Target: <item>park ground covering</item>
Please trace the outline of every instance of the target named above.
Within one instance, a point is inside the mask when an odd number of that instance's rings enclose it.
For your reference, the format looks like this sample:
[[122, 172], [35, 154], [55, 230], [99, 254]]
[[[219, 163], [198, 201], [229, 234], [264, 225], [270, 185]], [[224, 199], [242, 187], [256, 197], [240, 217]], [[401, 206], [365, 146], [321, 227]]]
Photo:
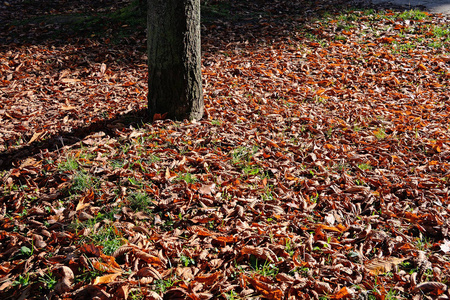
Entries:
[[0, 299], [449, 299], [450, 274], [449, 199], [450, 174], [450, 20], [447, 16], [396, 7], [374, 7], [341, 1], [207, 1], [202, 4], [202, 38], [205, 115], [202, 120], [182, 121], [162, 120], [161, 115], [146, 117], [147, 82], [145, 16], [134, 1], [12, 1], [0, 2], [0, 286]]

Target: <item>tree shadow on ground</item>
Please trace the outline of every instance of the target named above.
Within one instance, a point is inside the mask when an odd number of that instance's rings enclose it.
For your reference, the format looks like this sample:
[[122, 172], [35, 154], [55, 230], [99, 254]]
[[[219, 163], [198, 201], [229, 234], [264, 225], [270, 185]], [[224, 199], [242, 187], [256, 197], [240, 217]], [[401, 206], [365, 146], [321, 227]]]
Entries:
[[[0, 22], [2, 26], [0, 36], [0, 54], [15, 48], [46, 43], [54, 46], [81, 43], [86, 40], [95, 40], [103, 47], [133, 47], [138, 52], [144, 54], [146, 49], [145, 40], [145, 17], [139, 9], [139, 1], [125, 0], [82, 0], [78, 1], [60, 0], [11, 0], [0, 4]], [[387, 9], [404, 10], [412, 8], [396, 6], [387, 3], [374, 5], [367, 1], [321, 0], [317, 1], [257, 0], [248, 1], [240, 0], [211, 0], [202, 2], [202, 33], [207, 41], [203, 46], [223, 49], [234, 43], [247, 43], [256, 48], [264, 44], [287, 40], [302, 27], [326, 15], [340, 14], [350, 9]], [[63, 145], [69, 145], [77, 142], [96, 131], [104, 131], [108, 134], [115, 135], [114, 126], [119, 123], [126, 127], [148, 121], [145, 109], [131, 111], [123, 115], [117, 114], [111, 118], [101, 120], [67, 131], [52, 132], [46, 140], [33, 142], [0, 153], [0, 169], [8, 169], [17, 161], [45, 150], [52, 151]], [[124, 61], [122, 67], [126, 68], [133, 63], [131, 57], [129, 61]], [[5, 139], [5, 143], [12, 144], [14, 139]], [[97, 55], [98, 49], [92, 49], [92, 56]], [[203, 49], [211, 53], [213, 49]], [[0, 115], [2, 110], [0, 105]]]
[[[399, 12], [416, 9], [424, 9], [424, 6], [398, 5], [390, 2], [374, 3], [370, 0], [321, 0], [315, 1], [303, 0], [299, 1], [273, 0], [234, 1], [230, 0], [205, 0], [206, 4], [202, 8], [202, 20], [204, 24], [202, 36], [211, 36], [210, 45], [219, 49], [234, 43], [246, 43], [257, 47], [263, 44], [270, 44], [291, 38], [295, 32], [305, 32], [304, 28], [309, 24], [328, 16], [338, 16], [354, 10], [371, 10], [375, 11], [392, 10]], [[224, 31], [230, 34], [219, 34], [223, 39], [214, 39], [214, 35]]]
[[70, 146], [79, 142], [88, 136], [96, 132], [102, 132], [112, 137], [118, 136], [118, 130], [132, 126], [132, 127], [137, 128], [141, 125], [152, 121], [149, 117], [146, 109], [139, 110], [135, 110], [121, 115], [118, 115], [111, 119], [101, 120], [73, 130], [69, 132], [59, 132], [50, 136], [42, 141], [34, 141], [19, 148], [15, 148], [10, 151], [5, 151], [0, 153], [0, 170], [7, 170], [14, 166], [16, 162], [20, 161], [25, 158], [37, 155], [43, 152], [49, 151], [49, 152], [57, 150], [65, 146]]
[[[7, 67], [0, 70], [0, 119], [5, 120], [1, 133], [14, 131], [13, 135], [0, 136], [4, 150], [0, 151], [0, 169], [4, 170], [13, 166], [14, 162], [47, 150], [52, 151], [64, 145], [70, 145], [79, 141], [93, 132], [101, 131], [114, 136], [117, 126], [137, 126], [147, 121], [147, 110], [134, 99], [132, 109], [126, 109], [122, 103], [113, 114], [101, 112], [82, 118], [83, 113], [87, 114], [86, 108], [77, 105], [76, 109], [55, 115], [61, 119], [52, 125], [55, 129], [48, 130], [42, 121], [30, 126], [25, 126], [24, 121], [30, 123], [24, 115], [24, 111], [30, 111], [21, 107], [22, 111], [17, 111], [18, 103], [28, 101], [26, 95], [27, 89], [34, 89], [36, 85], [30, 87], [28, 79], [34, 80], [47, 72], [45, 80], [56, 82], [60, 85], [56, 90], [52, 86], [43, 88], [40, 93], [45, 95], [29, 106], [42, 106], [43, 115], [48, 110], [61, 111], [60, 106], [70, 101], [70, 96], [65, 94], [60, 83], [62, 74], [78, 72], [82, 79], [90, 79], [92, 70], [100, 63], [114, 63], [116, 69], [132, 68], [146, 63], [142, 59], [146, 52], [145, 37], [145, 17], [139, 9], [139, 1], [125, 0], [70, 1], [64, 0], [11, 0], [0, 3], [0, 59]], [[50, 58], [56, 62], [40, 64], [36, 69], [25, 64], [32, 63], [37, 51], [44, 51], [43, 55], [35, 60]], [[66, 58], [50, 57], [44, 53], [52, 49], [64, 49], [58, 52]], [[62, 119], [66, 115], [75, 120], [70, 129], [64, 128]], [[32, 141], [35, 132], [46, 132], [45, 140]], [[119, 86], [128, 79], [114, 79]], [[97, 97], [91, 101], [104, 101], [105, 97]], [[17, 89], [17, 82], [22, 85], [22, 89]], [[60, 98], [55, 98], [55, 92], [59, 92]], [[70, 83], [66, 88], [74, 90]], [[125, 92], [122, 102], [127, 101]], [[94, 121], [87, 124], [86, 118]], [[80, 98], [87, 96], [80, 93]]]

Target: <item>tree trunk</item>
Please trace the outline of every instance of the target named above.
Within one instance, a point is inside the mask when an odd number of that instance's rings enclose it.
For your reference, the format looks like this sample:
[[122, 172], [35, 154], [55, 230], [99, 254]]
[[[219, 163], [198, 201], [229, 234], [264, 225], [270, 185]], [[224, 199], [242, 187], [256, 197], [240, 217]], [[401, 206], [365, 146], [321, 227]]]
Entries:
[[201, 63], [200, 22], [200, 0], [148, 0], [148, 66], [149, 70], [148, 77], [148, 105], [150, 114], [154, 116], [158, 114], [162, 116], [166, 114], [167, 118], [179, 120], [184, 119], [194, 119], [198, 120], [203, 116], [204, 106], [202, 94]]

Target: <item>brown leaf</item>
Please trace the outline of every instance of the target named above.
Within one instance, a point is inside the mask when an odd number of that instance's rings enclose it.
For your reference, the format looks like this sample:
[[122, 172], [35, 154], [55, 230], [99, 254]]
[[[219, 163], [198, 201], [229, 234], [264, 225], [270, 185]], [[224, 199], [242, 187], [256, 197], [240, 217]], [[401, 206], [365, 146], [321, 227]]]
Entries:
[[89, 206], [91, 201], [93, 201], [94, 197], [94, 193], [93, 190], [89, 190], [86, 194], [81, 197], [77, 205], [75, 210], [78, 211], [83, 209]]
[[150, 266], [148, 266], [141, 269], [137, 272], [137, 276], [142, 277], [151, 277], [159, 280], [163, 279], [160, 273], [154, 268]]
[[397, 265], [408, 259], [409, 258], [407, 258], [386, 257], [388, 258], [377, 258], [370, 261], [365, 264], [366, 269], [373, 275], [381, 275], [391, 271], [395, 265]]
[[241, 254], [250, 254], [255, 256], [264, 260], [267, 260], [271, 262], [275, 262], [274, 258], [271, 256], [274, 256], [268, 250], [260, 247], [248, 246], [244, 246], [241, 250]]
[[141, 259], [150, 264], [158, 266], [163, 265], [163, 263], [159, 257], [155, 256], [152, 255], [140, 250], [135, 250], [135, 252], [134, 253], [137, 258]]
[[129, 291], [129, 285], [127, 284], [123, 284], [125, 285], [121, 285], [117, 290], [114, 296], [115, 296], [116, 299], [122, 299], [126, 300], [128, 299]]
[[96, 257], [100, 257], [102, 254], [101, 250], [96, 246], [93, 244], [84, 244], [80, 247], [80, 251], [87, 254], [92, 255]]
[[68, 267], [66, 266], [62, 266], [53, 270], [53, 274], [57, 277], [58, 282], [55, 286], [55, 291], [60, 294], [61, 294], [69, 290], [70, 290], [74, 280], [74, 274], [72, 270]]
[[39, 139], [39, 137], [40, 137], [46, 132], [42, 131], [40, 132], [35, 132], [29, 141], [28, 144], [30, 144]]
[[212, 195], [214, 192], [216, 186], [215, 183], [211, 183], [213, 184], [203, 185], [201, 186], [198, 191], [201, 195]]
[[280, 289], [273, 287], [272, 286], [268, 284], [258, 280], [259, 279], [254, 278], [244, 275], [243, 278], [247, 281], [267, 299], [280, 300], [283, 298], [283, 293]]
[[448, 288], [446, 284], [439, 282], [435, 282], [432, 281], [428, 282], [423, 282], [418, 284], [414, 287], [414, 291], [415, 293], [419, 292], [432, 295], [435, 296], [441, 295], [445, 292], [446, 292]]
[[34, 245], [35, 246], [38, 248], [45, 248], [47, 246], [46, 242], [43, 241], [43, 237], [39, 235], [35, 234], [32, 235], [33, 239]]

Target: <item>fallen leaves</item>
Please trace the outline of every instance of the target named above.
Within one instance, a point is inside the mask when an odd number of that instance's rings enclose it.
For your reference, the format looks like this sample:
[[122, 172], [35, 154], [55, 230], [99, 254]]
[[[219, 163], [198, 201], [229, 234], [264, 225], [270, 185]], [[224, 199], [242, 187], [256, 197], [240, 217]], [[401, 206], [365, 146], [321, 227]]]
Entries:
[[[340, 1], [271, 1], [217, 1], [210, 5], [229, 5], [238, 21], [216, 16], [213, 21], [203, 23], [203, 65], [206, 117], [196, 122], [174, 122], [154, 114], [152, 124], [129, 121], [128, 111], [146, 107], [146, 71], [143, 32], [134, 34], [122, 45], [113, 45], [106, 39], [65, 39], [57, 44], [38, 35], [46, 26], [36, 23], [32, 33], [40, 44], [5, 43], [0, 50], [1, 121], [0, 136], [4, 158], [14, 163], [0, 172], [0, 295], [12, 298], [31, 298], [56, 292], [55, 298], [101, 299], [221, 298], [314, 299], [351, 299], [356, 297], [403, 298], [448, 296], [450, 238], [448, 216], [450, 147], [448, 82], [449, 78], [448, 39], [437, 34], [449, 24], [446, 16], [425, 15], [420, 22], [414, 16], [392, 11], [331, 10]], [[7, 29], [12, 37], [22, 26]], [[89, 128], [61, 134], [91, 124]]]

